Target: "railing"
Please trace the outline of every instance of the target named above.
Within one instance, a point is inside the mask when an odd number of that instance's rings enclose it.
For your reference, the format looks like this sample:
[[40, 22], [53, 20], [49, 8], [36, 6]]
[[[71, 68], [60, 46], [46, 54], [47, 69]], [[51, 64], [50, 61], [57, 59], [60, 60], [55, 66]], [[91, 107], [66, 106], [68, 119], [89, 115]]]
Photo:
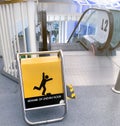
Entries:
[[[33, 0], [34, 1], [26, 1], [17, 3], [16, 4], [17, 0], [13, 0], [15, 1], [12, 3], [8, 1], [9, 4], [6, 4], [0, 3], [0, 41], [4, 63], [3, 72], [4, 73], [16, 78], [18, 77], [18, 72], [17, 68], [16, 55], [18, 52], [29, 52], [27, 51], [35, 52], [37, 47], [36, 44], [35, 24], [36, 25], [38, 23], [36, 18], [37, 16], [37, 11], [38, 3]], [[83, 13], [83, 14], [80, 18], [71, 36], [68, 41], [70, 41], [71, 38], [79, 25], [79, 24], [83, 19], [87, 12], [91, 11], [93, 13], [89, 13], [90, 15], [88, 16], [87, 14], [87, 22], [90, 18], [96, 11], [103, 12], [104, 12], [108, 15], [109, 25], [108, 29], [107, 39], [100, 48], [99, 46], [98, 48], [99, 50], [103, 50], [105, 48], [109, 46], [112, 35], [113, 27], [113, 19], [112, 14], [110, 11], [106, 10], [103, 10], [91, 8], [87, 10]], [[45, 46], [45, 51], [46, 49], [46, 44]], [[78, 18], [78, 13], [77, 16]], [[21, 1], [23, 0], [19, 0]]]
[[[36, 29], [35, 29], [39, 22], [38, 21], [38, 10], [39, 12], [41, 11], [49, 6], [52, 6], [49, 8], [53, 8], [53, 6], [54, 4], [57, 9], [57, 4], [54, 3], [57, 3], [53, 0], [53, 3], [48, 3], [51, 5], [47, 5], [46, 3], [37, 3], [40, 1], [34, 0], [4, 0], [0, 1], [0, 42], [4, 64], [3, 71], [4, 75], [16, 80], [16, 79], [18, 76], [18, 72], [16, 58], [16, 54], [19, 52], [36, 52], [36, 51], [38, 47], [36, 39]], [[61, 10], [57, 16], [54, 13], [54, 9], [50, 11], [52, 12], [53, 10], [52, 20], [52, 22], [54, 18], [56, 21], [56, 18], [62, 20], [60, 21], [65, 21], [66, 19], [66, 15], [62, 14], [61, 15]], [[76, 20], [77, 16], [78, 18], [77, 14], [75, 15], [72, 14], [67, 16], [67, 20]], [[70, 3], [70, 1], [68, 6], [67, 5], [65, 1], [63, 0], [62, 1], [62, 4], [66, 7], [69, 7]], [[51, 21], [51, 17], [50, 19], [48, 18], [52, 15], [48, 13], [47, 17], [47, 21]], [[45, 44], [43, 50], [47, 50], [47, 43]], [[70, 10], [72, 7], [74, 11], [74, 6], [72, 4], [71, 6]], [[46, 41], [46, 36], [42, 36], [45, 38], [44, 40]], [[64, 11], [67, 9], [65, 7]], [[40, 28], [42, 24], [41, 22], [40, 26]], [[65, 4], [63, 4], [63, 3], [65, 2]], [[42, 22], [45, 23], [47, 22]]]
[[1, 0], [0, 3], [1, 4], [8, 4], [21, 2], [25, 1], [27, 0]]
[[[36, 50], [36, 45], [35, 26], [35, 20], [36, 15], [35, 15], [37, 3], [33, 1], [15, 3], [19, 1], [17, 0], [12, 0], [12, 4], [11, 1], [9, 1], [2, 2], [3, 3], [10, 3], [8, 4], [1, 4], [0, 7], [0, 39], [2, 51], [2, 54], [4, 62], [3, 73], [5, 73], [5, 75], [10, 76], [17, 78], [18, 74], [16, 58], [16, 54], [19, 52], [25, 52], [30, 51], [35, 52]], [[29, 40], [26, 39], [30, 38], [29, 39]], [[22, 37], [22, 42], [21, 40]], [[23, 0], [19, 0], [21, 1]]]

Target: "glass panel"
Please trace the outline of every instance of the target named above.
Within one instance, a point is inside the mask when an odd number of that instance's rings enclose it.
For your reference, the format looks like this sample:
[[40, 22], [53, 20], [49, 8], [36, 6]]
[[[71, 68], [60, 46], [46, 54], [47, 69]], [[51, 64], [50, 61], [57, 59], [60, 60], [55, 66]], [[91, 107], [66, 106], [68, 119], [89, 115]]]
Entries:
[[113, 35], [112, 38], [111, 43], [110, 43], [113, 48], [117, 46], [119, 44], [120, 40], [120, 34], [119, 36], [120, 28], [120, 11], [112, 10], [111, 10], [113, 15], [114, 21]]
[[71, 40], [70, 41], [70, 42], [74, 42], [84, 40], [81, 38], [89, 39], [90, 37], [90, 42], [92, 42], [92, 40], [93, 40], [101, 44], [104, 44], [107, 40], [109, 33], [109, 19], [108, 15], [106, 11], [94, 10], [89, 10], [83, 17], [74, 33]]
[[58, 37], [59, 33], [59, 22], [58, 21], [54, 21], [52, 22], [48, 22], [47, 25], [47, 29], [51, 34], [51, 43], [58, 43], [59, 41], [59, 35]]

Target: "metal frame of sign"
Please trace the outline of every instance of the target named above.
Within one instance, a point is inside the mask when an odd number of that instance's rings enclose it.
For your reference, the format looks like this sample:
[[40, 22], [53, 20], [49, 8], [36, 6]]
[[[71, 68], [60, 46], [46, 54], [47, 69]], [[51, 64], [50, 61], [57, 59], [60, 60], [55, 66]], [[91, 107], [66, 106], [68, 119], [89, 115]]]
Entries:
[[[21, 86], [22, 97], [22, 101], [23, 105], [24, 115], [25, 121], [29, 124], [33, 125], [47, 123], [63, 120], [67, 112], [67, 108], [66, 93], [66, 88], [64, 78], [64, 70], [63, 55], [61, 50], [56, 50], [54, 51], [48, 51], [34, 52], [36, 53], [31, 52], [19, 53], [18, 52], [17, 57], [19, 72], [19, 78]], [[26, 108], [25, 101], [24, 92], [25, 92], [23, 88], [24, 85], [22, 76], [21, 65], [21, 60], [22, 58], [20, 57], [29, 58], [37, 57], [39, 58], [44, 56], [48, 56], [49, 54], [49, 56], [53, 55], [57, 55], [61, 60], [61, 68], [62, 74], [61, 72], [62, 79], [64, 99], [64, 102], [60, 104], [56, 104], [50, 105], [30, 108]], [[50, 116], [53, 116], [53, 118], [51, 117], [47, 117], [47, 119], [42, 116], [45, 116], [44, 112], [45, 110], [45, 114], [48, 110], [49, 112], [49, 108], [52, 111], [58, 111], [56, 110], [60, 109], [59, 111], [63, 110], [62, 111], [61, 114], [57, 116], [53, 115], [55, 114], [50, 114]], [[43, 118], [39, 120], [39, 118], [35, 119], [37, 114], [38, 117], [39, 115]], [[34, 113], [38, 113], [35, 115], [34, 117]], [[49, 116], [49, 115], [48, 113], [47, 116]]]

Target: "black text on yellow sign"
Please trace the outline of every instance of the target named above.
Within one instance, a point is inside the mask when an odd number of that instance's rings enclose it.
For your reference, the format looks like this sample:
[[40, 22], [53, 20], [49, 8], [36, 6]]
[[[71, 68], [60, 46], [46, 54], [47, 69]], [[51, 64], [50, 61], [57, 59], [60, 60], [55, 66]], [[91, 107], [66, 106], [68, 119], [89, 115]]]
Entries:
[[65, 102], [64, 101], [64, 95], [62, 77], [61, 60], [59, 57], [55, 56], [46, 56], [48, 57], [32, 58], [22, 59], [21, 62], [22, 75], [23, 83], [24, 96], [26, 105], [26, 108], [36, 107], [40, 106], [57, 104]]

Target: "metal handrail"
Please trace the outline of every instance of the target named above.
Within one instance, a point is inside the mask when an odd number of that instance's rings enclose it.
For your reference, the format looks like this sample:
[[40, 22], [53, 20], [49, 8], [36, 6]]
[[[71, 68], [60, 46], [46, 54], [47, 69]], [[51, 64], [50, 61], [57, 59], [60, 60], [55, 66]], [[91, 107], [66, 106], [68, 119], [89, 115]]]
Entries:
[[104, 9], [90, 8], [85, 11], [84, 12], [81, 16], [79, 20], [78, 21], [78, 22], [70, 36], [67, 42], [68, 42], [69, 44], [70, 40], [75, 32], [78, 26], [86, 13], [91, 10], [99, 11], [103, 11], [107, 13], [108, 14], [109, 22], [110, 29], [109, 32], [108, 37], [105, 43], [102, 47], [98, 47], [98, 50], [102, 50], [101, 51], [108, 47], [110, 44], [112, 38], [113, 30], [113, 17], [112, 12], [111, 12], [108, 10]]
[[28, 0], [1, 0], [0, 3], [1, 4], [9, 4], [13, 3], [24, 2]]

